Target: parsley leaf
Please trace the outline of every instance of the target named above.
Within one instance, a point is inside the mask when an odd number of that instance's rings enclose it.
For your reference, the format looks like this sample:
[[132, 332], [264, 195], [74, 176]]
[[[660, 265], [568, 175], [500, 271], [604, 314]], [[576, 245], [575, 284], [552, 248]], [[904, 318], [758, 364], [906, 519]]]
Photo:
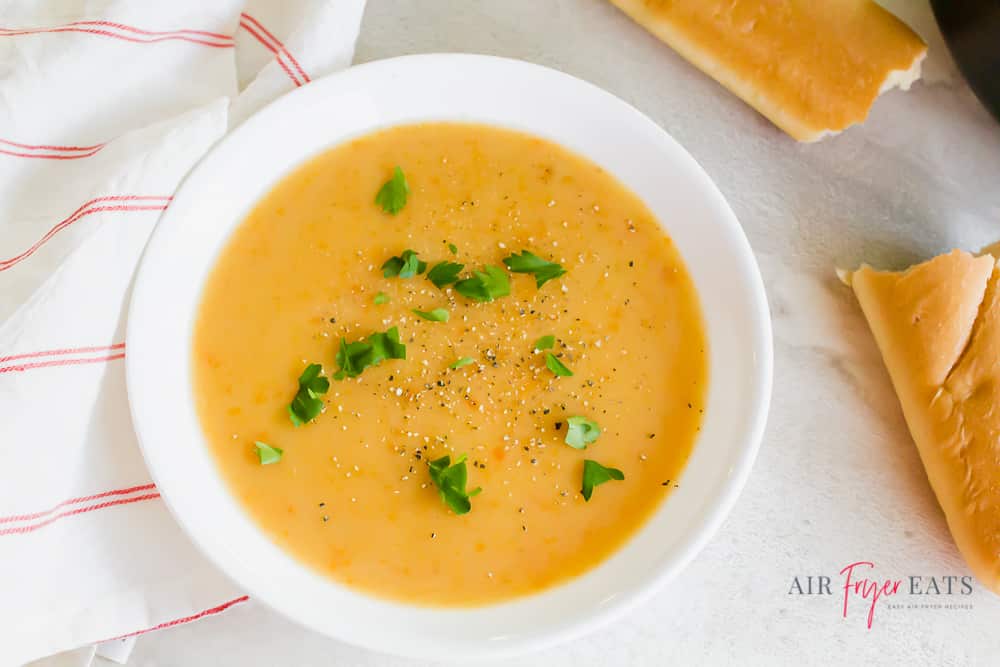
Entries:
[[427, 277], [437, 288], [443, 288], [448, 285], [454, 283], [458, 280], [458, 273], [464, 268], [464, 264], [444, 261], [437, 264], [427, 272]]
[[374, 364], [377, 364], [386, 359], [406, 359], [406, 346], [400, 342], [398, 327], [392, 327], [383, 333], [377, 332], [372, 334], [364, 340], [372, 345], [375, 356]]
[[606, 467], [595, 461], [587, 459], [584, 463], [581, 492], [586, 502], [592, 497], [594, 487], [611, 480], [624, 480], [624, 474], [620, 469]]
[[460, 368], [464, 366], [469, 365], [474, 363], [474, 359], [467, 357], [461, 357], [451, 364], [448, 368], [455, 369]]
[[256, 441], [255, 444], [260, 463], [263, 465], [272, 464], [280, 461], [284, 450], [281, 449], [260, 441]]
[[420, 261], [417, 257], [417, 253], [412, 250], [407, 249], [399, 256], [395, 256], [385, 261], [381, 267], [383, 272], [383, 276], [387, 278], [396, 277], [403, 279], [411, 278], [424, 272], [427, 266], [426, 262]]
[[551, 353], [546, 353], [546, 365], [550, 371], [552, 371], [556, 376], [565, 377], [569, 377], [573, 376], [573, 372], [560, 361], [556, 356]]
[[536, 280], [536, 285], [539, 289], [548, 281], [564, 275], [567, 271], [559, 264], [547, 261], [526, 250], [522, 250], [520, 256], [516, 253], [506, 257], [503, 261], [510, 271], [517, 273], [530, 273], [534, 275]]
[[448, 310], [444, 308], [438, 308], [431, 311], [424, 311], [413, 309], [412, 312], [424, 319], [436, 322], [448, 322], [450, 314]]
[[382, 305], [388, 303], [390, 299], [389, 295], [384, 292], [380, 291], [375, 295], [374, 300], [374, 305]]
[[406, 346], [400, 342], [398, 330], [395, 326], [383, 333], [376, 332], [362, 340], [349, 343], [343, 337], [335, 359], [340, 369], [332, 376], [337, 380], [342, 380], [346, 377], [356, 377], [369, 367], [375, 366], [387, 359], [406, 359]]
[[599, 425], [593, 421], [581, 416], [572, 416], [567, 418], [567, 431], [565, 437], [565, 443], [570, 446], [576, 449], [584, 449], [590, 444], [597, 440], [601, 432]]
[[401, 168], [398, 165], [394, 168], [392, 177], [382, 185], [375, 197], [375, 202], [387, 213], [395, 215], [405, 206], [410, 190], [404, 174]]
[[467, 481], [467, 468], [465, 462], [466, 456], [462, 454], [453, 465], [448, 455], [430, 462], [429, 471], [432, 482], [436, 485], [443, 502], [450, 507], [455, 514], [461, 515], [470, 511], [471, 505], [469, 498], [478, 494], [483, 490], [479, 487], [470, 491], [466, 491]]
[[507, 274], [497, 266], [485, 266], [482, 271], [474, 271], [473, 277], [462, 279], [455, 283], [454, 287], [457, 292], [465, 297], [476, 301], [487, 302], [499, 297], [510, 295], [510, 284]]
[[294, 426], [298, 427], [316, 418], [323, 409], [323, 401], [319, 397], [323, 395], [328, 391], [330, 384], [328, 379], [321, 375], [322, 369], [321, 364], [309, 364], [298, 379], [299, 388], [288, 408], [289, 416]]
[[541, 336], [534, 344], [534, 350], [541, 351], [549, 349], [553, 347], [555, 343], [555, 337], [552, 335]]
[[458, 250], [457, 246], [453, 243], [448, 243], [448, 247], [450, 251], [453, 255], [457, 255], [458, 254]]

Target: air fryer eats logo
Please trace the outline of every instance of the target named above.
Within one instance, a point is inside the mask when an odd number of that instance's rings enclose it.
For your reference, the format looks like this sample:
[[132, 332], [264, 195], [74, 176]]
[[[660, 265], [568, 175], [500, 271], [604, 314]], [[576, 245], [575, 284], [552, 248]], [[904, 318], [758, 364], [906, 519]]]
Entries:
[[867, 626], [871, 630], [877, 609], [897, 610], [908, 609], [971, 609], [972, 605], [961, 599], [973, 593], [973, 578], [969, 576], [947, 575], [943, 576], [911, 575], [896, 579], [877, 576], [875, 563], [868, 561], [857, 561], [847, 565], [839, 571], [838, 576], [816, 575], [794, 576], [787, 595], [816, 595], [838, 597], [842, 603], [842, 617], [847, 618], [850, 610], [858, 606], [865, 610]]

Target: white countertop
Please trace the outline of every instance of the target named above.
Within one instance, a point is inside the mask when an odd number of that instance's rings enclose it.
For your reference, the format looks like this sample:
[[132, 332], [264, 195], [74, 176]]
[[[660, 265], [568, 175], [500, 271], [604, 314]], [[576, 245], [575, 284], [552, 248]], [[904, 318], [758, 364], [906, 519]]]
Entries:
[[[799, 145], [601, 0], [410, 1], [370, 0], [358, 49], [358, 62], [405, 54], [441, 51], [480, 52], [534, 61], [586, 79], [625, 99], [663, 126], [695, 156], [727, 197], [749, 236], [767, 284], [775, 331], [775, 388], [768, 428], [754, 472], [734, 511], [699, 558], [653, 599], [609, 627], [572, 644], [515, 661], [519, 665], [571, 666], [737, 664], [996, 664], [1000, 659], [1000, 599], [975, 585], [972, 595], [907, 596], [910, 575], [968, 575], [934, 500], [872, 338], [850, 292], [836, 281], [832, 268], [866, 262], [895, 268], [953, 247], [974, 249], [1000, 238], [1000, 127], [978, 104], [932, 37], [926, 80], [907, 93], [893, 92], [878, 101], [866, 125], [815, 145]], [[416, 664], [356, 649], [306, 631], [252, 601], [217, 616], [140, 638], [128, 664], [177, 666], [352, 665], [386, 666]], [[854, 598], [844, 620], [841, 568], [855, 561], [873, 561], [872, 577], [904, 580], [899, 595], [879, 602], [871, 631], [866, 626], [867, 605]], [[789, 595], [795, 576], [831, 576], [832, 595]], [[928, 9], [918, 0], [903, 2], [919, 30], [930, 26]], [[972, 605], [972, 609], [889, 609], [918, 603]]]

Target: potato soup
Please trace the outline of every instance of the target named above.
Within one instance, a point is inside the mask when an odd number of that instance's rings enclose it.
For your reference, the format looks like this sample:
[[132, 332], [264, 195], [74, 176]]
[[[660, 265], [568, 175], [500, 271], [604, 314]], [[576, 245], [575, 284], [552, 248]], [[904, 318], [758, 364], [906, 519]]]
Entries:
[[643, 202], [599, 166], [547, 140], [479, 124], [433, 123], [390, 128], [335, 146], [290, 173], [252, 209], [223, 249], [205, 287], [194, 331], [195, 397], [206, 440], [230, 489], [260, 528], [293, 557], [340, 583], [382, 597], [424, 605], [481, 605], [538, 592], [593, 568], [625, 543], [677, 485], [700, 428], [708, 379], [706, 339], [695, 289], [676, 248]]

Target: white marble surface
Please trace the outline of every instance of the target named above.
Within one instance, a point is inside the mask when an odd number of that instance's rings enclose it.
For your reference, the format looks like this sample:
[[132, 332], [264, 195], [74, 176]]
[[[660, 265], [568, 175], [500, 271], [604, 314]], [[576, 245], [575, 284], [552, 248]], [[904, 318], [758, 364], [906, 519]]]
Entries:
[[[611, 626], [573, 644], [517, 660], [516, 665], [571, 666], [737, 664], [997, 664], [1000, 660], [1000, 599], [977, 588], [971, 596], [929, 598], [924, 601], [972, 604], [972, 610], [889, 609], [880, 601], [872, 630], [866, 628], [862, 603], [853, 601], [847, 619], [841, 617], [840, 569], [851, 561], [870, 560], [881, 577], [967, 575], [937, 508], [866, 325], [847, 290], [836, 282], [832, 267], [865, 261], [894, 268], [952, 247], [975, 248], [1000, 238], [1000, 126], [979, 106], [940, 50], [930, 55], [929, 79], [907, 94], [893, 92], [879, 101], [866, 125], [816, 145], [798, 145], [601, 0], [396, 0], [370, 0], [358, 50], [358, 62], [417, 52], [470, 51], [520, 58], [557, 68], [600, 85], [644, 111], [677, 138], [709, 172], [735, 209], [757, 254], [767, 284], [775, 326], [776, 372], [772, 414], [756, 468], [737, 506], [709, 546], [684, 573], [649, 602]], [[348, 647], [299, 628], [252, 601], [219, 616], [140, 638], [128, 664], [137, 666], [392, 665], [416, 664]], [[833, 576], [833, 596], [788, 596], [794, 575]], [[920, 0], [897, 2], [921, 29], [932, 24]], [[921, 599], [900, 595], [893, 602], [907, 604]]]

